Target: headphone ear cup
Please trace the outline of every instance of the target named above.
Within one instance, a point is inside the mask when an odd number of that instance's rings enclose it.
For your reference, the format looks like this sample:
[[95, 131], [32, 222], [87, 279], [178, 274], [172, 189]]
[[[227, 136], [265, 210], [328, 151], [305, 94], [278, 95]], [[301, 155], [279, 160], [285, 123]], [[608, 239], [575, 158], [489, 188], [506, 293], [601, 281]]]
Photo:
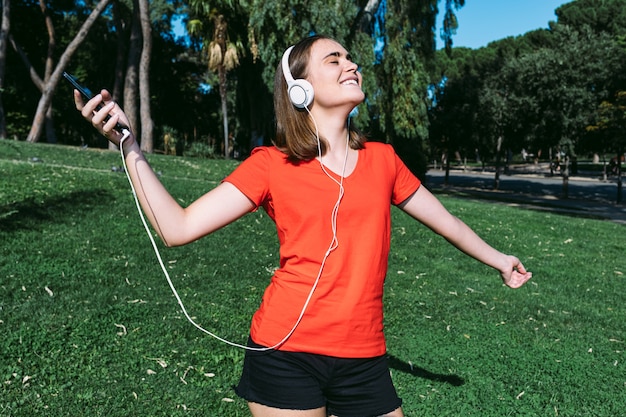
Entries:
[[289, 97], [293, 105], [298, 108], [302, 108], [309, 107], [313, 101], [314, 95], [314, 91], [312, 86], [307, 80], [303, 79], [298, 79], [288, 84], [288, 91]]
[[308, 108], [313, 101], [314, 93], [312, 85], [306, 79], [294, 79], [290, 71], [289, 64], [289, 57], [294, 46], [291, 46], [285, 51], [281, 60], [281, 63], [283, 74], [287, 83], [288, 96], [293, 105], [298, 108]]

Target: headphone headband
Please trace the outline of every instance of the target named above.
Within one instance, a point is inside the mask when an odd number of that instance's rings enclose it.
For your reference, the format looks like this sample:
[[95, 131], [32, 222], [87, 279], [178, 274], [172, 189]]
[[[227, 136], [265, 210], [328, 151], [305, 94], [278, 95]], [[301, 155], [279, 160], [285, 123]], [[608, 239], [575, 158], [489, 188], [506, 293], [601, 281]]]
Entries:
[[288, 85], [292, 84], [294, 81], [294, 79], [291, 73], [289, 66], [289, 60], [290, 54], [294, 47], [295, 46], [289, 46], [284, 53], [281, 61], [283, 73]]

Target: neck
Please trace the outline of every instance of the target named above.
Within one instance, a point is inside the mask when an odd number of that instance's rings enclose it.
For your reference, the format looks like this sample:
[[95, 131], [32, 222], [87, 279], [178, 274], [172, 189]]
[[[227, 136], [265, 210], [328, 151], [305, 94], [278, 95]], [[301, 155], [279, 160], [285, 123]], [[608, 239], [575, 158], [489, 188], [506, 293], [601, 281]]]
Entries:
[[328, 145], [327, 153], [334, 153], [338, 152], [343, 155], [345, 153], [346, 145], [346, 141], [349, 133], [347, 117], [339, 116], [335, 114], [329, 115], [316, 113], [312, 111], [310, 116], [314, 119], [318, 129], [320, 138], [324, 138]]

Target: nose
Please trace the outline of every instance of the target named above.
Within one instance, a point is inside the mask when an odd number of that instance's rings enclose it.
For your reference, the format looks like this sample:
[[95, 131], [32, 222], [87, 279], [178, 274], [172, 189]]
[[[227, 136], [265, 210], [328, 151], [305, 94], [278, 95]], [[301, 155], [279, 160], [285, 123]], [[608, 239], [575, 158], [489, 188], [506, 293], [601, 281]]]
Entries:
[[345, 71], [350, 72], [355, 72], [355, 74], [358, 70], [358, 65], [355, 63], [349, 60], [346, 60], [347, 64], [345, 67]]

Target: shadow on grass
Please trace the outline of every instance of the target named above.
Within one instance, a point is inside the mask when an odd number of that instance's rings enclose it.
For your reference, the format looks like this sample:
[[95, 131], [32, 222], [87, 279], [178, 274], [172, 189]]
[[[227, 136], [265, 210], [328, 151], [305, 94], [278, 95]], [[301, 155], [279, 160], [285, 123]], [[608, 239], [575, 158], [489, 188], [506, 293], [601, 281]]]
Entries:
[[103, 190], [86, 190], [81, 191], [75, 191], [65, 195], [52, 197], [41, 201], [36, 201], [32, 198], [16, 203], [4, 205], [0, 205], [0, 231], [7, 232], [13, 232], [19, 230], [35, 230], [40, 227], [43, 223], [49, 224], [50, 222], [61, 223], [68, 221], [68, 217], [72, 217], [78, 213], [82, 215], [86, 212], [101, 206], [103, 201], [109, 201], [113, 198], [109, 191]]
[[392, 355], [388, 355], [388, 361], [390, 368], [394, 369], [398, 371], [410, 374], [414, 376], [433, 381], [445, 383], [455, 386], [462, 386], [465, 382], [462, 378], [456, 375], [446, 375], [433, 373], [427, 370], [408, 363]]

